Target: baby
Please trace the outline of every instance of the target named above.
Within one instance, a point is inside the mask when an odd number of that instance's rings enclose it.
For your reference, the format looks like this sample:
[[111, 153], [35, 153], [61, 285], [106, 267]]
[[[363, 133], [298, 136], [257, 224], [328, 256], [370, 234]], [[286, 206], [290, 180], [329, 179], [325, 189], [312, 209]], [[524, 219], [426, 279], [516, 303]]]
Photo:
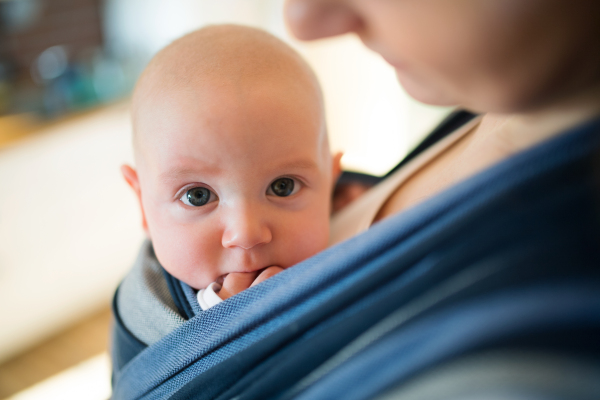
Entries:
[[135, 167], [122, 166], [123, 175], [136, 194], [141, 208], [143, 228], [151, 240], [158, 262], [174, 277], [200, 291], [198, 297], [201, 307], [205, 309], [260, 282], [324, 249], [328, 245], [331, 196], [334, 180], [339, 173], [339, 156], [332, 157], [329, 150], [320, 88], [313, 72], [294, 50], [268, 33], [248, 27], [225, 25], [207, 27], [187, 35], [169, 45], [155, 56], [141, 76], [134, 93], [132, 103]]

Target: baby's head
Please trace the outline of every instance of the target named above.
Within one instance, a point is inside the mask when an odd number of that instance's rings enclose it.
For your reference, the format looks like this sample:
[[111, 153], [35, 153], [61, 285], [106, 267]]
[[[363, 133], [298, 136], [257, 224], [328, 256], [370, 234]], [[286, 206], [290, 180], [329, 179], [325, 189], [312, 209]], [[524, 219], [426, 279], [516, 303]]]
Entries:
[[231, 272], [253, 272], [270, 266], [289, 267], [325, 248], [328, 244], [330, 204], [334, 177], [339, 169], [339, 159], [332, 160], [328, 145], [321, 93], [316, 79], [309, 67], [289, 46], [267, 33], [253, 28], [226, 25], [208, 27], [189, 34], [169, 45], [155, 56], [142, 75], [135, 89], [132, 106], [136, 170], [126, 166], [122, 169], [125, 177], [139, 198], [144, 228], [151, 240], [158, 260], [175, 277], [198, 289]]

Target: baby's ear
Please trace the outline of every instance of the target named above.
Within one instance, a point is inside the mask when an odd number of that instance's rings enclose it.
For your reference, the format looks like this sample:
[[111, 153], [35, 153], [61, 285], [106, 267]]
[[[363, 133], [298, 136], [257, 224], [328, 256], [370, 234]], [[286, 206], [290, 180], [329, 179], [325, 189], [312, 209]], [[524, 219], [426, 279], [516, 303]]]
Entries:
[[343, 153], [342, 152], [338, 152], [332, 156], [332, 186], [335, 187], [336, 183], [342, 172], [341, 165], [341, 159], [343, 155]]
[[133, 190], [137, 197], [141, 212], [142, 220], [142, 226], [145, 232], [148, 233], [148, 229], [142, 202], [141, 191], [139, 180], [136, 170], [128, 165], [121, 165], [121, 172], [125, 180], [128, 184]]
[[134, 191], [139, 198], [140, 196], [140, 189], [138, 176], [136, 171], [130, 166], [125, 164], [121, 166], [121, 172], [125, 180], [128, 184]]

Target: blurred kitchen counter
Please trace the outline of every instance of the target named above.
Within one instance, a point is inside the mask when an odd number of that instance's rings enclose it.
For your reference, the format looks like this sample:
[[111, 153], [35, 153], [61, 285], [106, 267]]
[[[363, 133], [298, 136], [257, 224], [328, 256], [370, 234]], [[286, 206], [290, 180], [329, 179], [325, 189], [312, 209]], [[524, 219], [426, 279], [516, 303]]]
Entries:
[[109, 112], [117, 107], [124, 108], [128, 107], [128, 102], [121, 102], [108, 106], [101, 106], [86, 110], [77, 112], [72, 112], [58, 118], [47, 120], [41, 118], [32, 113], [28, 113], [0, 115], [0, 149], [1, 149], [20, 140], [39, 133], [43, 133], [54, 128], [62, 125], [71, 123], [79, 119], [85, 119], [98, 113]]
[[24, 353], [10, 359], [0, 365], [0, 399], [4, 399], [56, 375], [93, 357], [108, 351], [109, 337], [109, 329], [111, 321], [111, 312], [109, 306], [102, 310], [87, 317], [54, 336], [28, 350]]
[[14, 141], [36, 132], [41, 124], [31, 114], [18, 114], [12, 115], [0, 116], [0, 148]]

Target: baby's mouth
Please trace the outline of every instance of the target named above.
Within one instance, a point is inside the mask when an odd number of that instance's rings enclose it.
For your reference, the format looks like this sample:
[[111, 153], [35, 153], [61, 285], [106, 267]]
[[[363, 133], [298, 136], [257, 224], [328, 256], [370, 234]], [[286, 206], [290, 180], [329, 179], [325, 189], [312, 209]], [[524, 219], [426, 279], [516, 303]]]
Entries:
[[[243, 273], [252, 274], [256, 274], [256, 276], [259, 276], [262, 272], [271, 267], [280, 267], [277, 265], [270, 265], [263, 268], [254, 271], [244, 272], [240, 272]], [[222, 286], [225, 279], [229, 274], [229, 272], [218, 277], [214, 282]]]
[[225, 278], [228, 274], [225, 274], [220, 276], [215, 280], [215, 284], [216, 282], [217, 284], [222, 286]]

